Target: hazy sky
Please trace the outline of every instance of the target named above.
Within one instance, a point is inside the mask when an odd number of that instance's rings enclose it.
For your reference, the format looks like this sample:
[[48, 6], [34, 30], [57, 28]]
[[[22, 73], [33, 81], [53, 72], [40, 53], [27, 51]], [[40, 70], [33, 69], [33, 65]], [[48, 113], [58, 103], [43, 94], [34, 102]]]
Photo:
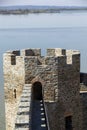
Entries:
[[69, 5], [72, 6], [70, 5], [82, 6], [86, 6], [87, 4], [87, 0], [0, 0], [0, 4], [1, 6], [4, 5]]

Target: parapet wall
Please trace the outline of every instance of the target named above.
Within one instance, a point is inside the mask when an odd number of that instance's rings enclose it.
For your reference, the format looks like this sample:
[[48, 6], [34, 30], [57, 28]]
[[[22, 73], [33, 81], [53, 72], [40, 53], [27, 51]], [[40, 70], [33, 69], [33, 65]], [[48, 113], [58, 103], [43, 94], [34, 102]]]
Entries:
[[[41, 56], [41, 49], [27, 49], [19, 51], [14, 51], [6, 52], [3, 57], [4, 78], [5, 96], [5, 100], [8, 104], [9, 102], [13, 102], [14, 106], [15, 108], [15, 104], [14, 101], [15, 101], [19, 100], [24, 84], [32, 84], [36, 82], [40, 82], [42, 84], [43, 96], [44, 101], [46, 104], [49, 122], [51, 130], [61, 130], [59, 129], [65, 130], [65, 119], [68, 115], [72, 117], [72, 126], [75, 128], [72, 130], [82, 130], [81, 127], [80, 115], [78, 110], [80, 106], [80, 99], [79, 95], [80, 85], [80, 55], [79, 51], [68, 50], [57, 48], [55, 49], [47, 49], [47, 55], [45, 56]], [[8, 117], [7, 115], [6, 119], [7, 125], [7, 129], [5, 130], [11, 130], [13, 129], [9, 129], [10, 120], [9, 122]]]
[[[13, 99], [14, 101], [14, 89], [16, 89], [18, 94], [16, 95], [20, 95], [21, 92], [24, 84], [24, 74], [25, 76], [24, 67], [24, 62], [23, 57], [19, 56], [14, 56], [16, 55], [9, 52], [8, 52], [4, 54], [3, 58], [4, 62], [3, 61], [4, 73], [4, 82], [5, 92], [6, 100], [9, 100], [7, 99], [11, 100]], [[12, 97], [9, 97], [10, 96]]]
[[[77, 58], [79, 61], [78, 57], [80, 57], [80, 52], [77, 50], [67, 50], [59, 48], [55, 48], [57, 49], [47, 49], [47, 56], [52, 56], [61, 57], [61, 60], [63, 56], [64, 60], [64, 62], [67, 64], [72, 64], [76, 62], [77, 62]], [[64, 58], [64, 57], [65, 57], [66, 58]]]
[[[21, 93], [19, 92], [22, 91], [23, 86], [25, 83], [25, 61], [24, 57], [29, 56], [29, 57], [34, 56], [34, 57], [36, 56], [40, 56], [41, 54], [41, 50], [39, 49], [25, 49], [27, 50], [23, 50], [19, 51], [21, 50], [12, 51], [8, 51], [3, 55], [3, 59], [4, 63], [3, 61], [4, 78], [4, 84], [6, 94], [5, 92], [5, 95], [7, 100], [8, 92], [9, 91], [10, 93], [10, 89], [13, 89], [13, 92], [11, 94], [15, 93], [14, 92], [14, 89], [17, 89], [17, 92]], [[20, 87], [20, 91], [19, 89]]]
[[[60, 57], [61, 60], [63, 58], [62, 62], [66, 63], [67, 64], [72, 64], [78, 61], [76, 59], [80, 56], [80, 52], [78, 51], [68, 50], [57, 48], [53, 49], [47, 49], [47, 55], [43, 57], [41, 55], [41, 49], [27, 49], [23, 50], [19, 51], [21, 50], [11, 51], [7, 51], [4, 55], [5, 59], [3, 60], [7, 61], [5, 60], [7, 56], [8, 61], [8, 64], [15, 65], [16, 65], [17, 61], [17, 58], [19, 61], [19, 57], [24, 57], [22, 58], [27, 57], [32, 57], [32, 58], [36, 57], [38, 58], [38, 61], [40, 60], [44, 60], [48, 58], [48, 56], [50, 60], [52, 56], [53, 57]], [[40, 57], [43, 59], [39, 59], [38, 57]], [[60, 62], [59, 60], [58, 64]]]
[[82, 111], [82, 130], [87, 130], [87, 91], [81, 91], [80, 94], [80, 98]]
[[[72, 125], [74, 130], [82, 130], [81, 114], [80, 103], [80, 97], [79, 93], [80, 89], [80, 55], [79, 51], [68, 50], [62, 49], [48, 49], [47, 54], [50, 62], [51, 58], [52, 57], [56, 57], [55, 60], [57, 64], [56, 73], [58, 75], [57, 79], [58, 77], [57, 83], [58, 81], [57, 89], [55, 89], [55, 92], [58, 97], [57, 98], [57, 103], [54, 102], [46, 103], [47, 105], [50, 125], [52, 129], [58, 130], [63, 129], [61, 130], [65, 130], [65, 122], [66, 117], [71, 116], [72, 118]], [[53, 119], [54, 120], [56, 119], [59, 124], [56, 124], [56, 122], [54, 122], [55, 125], [52, 124]], [[54, 106], [56, 106], [55, 108], [54, 110]], [[51, 113], [53, 113], [52, 115], [51, 117]], [[52, 80], [53, 82], [55, 81], [53, 80]], [[79, 108], [79, 112], [78, 110]], [[54, 112], [55, 110], [55, 114]], [[60, 124], [62, 125], [59, 125]]]
[[[65, 77], [70, 77], [70, 71], [72, 76], [71, 78], [73, 79], [78, 78], [78, 82], [79, 80], [78, 76], [79, 78], [80, 64], [80, 55], [79, 51], [67, 50], [59, 48], [51, 49], [47, 49], [47, 55], [45, 56], [41, 56], [41, 49], [31, 49], [30, 47], [30, 49], [11, 51], [6, 52], [3, 57], [4, 79], [5, 93], [6, 99], [13, 99], [11, 98], [9, 98], [8, 92], [11, 93], [14, 101], [14, 89], [18, 90], [17, 91], [17, 93], [21, 93], [23, 88], [23, 86], [26, 82], [26, 84], [30, 84], [34, 78], [39, 77], [42, 79], [43, 79], [44, 84], [46, 84], [44, 95], [45, 98], [50, 96], [51, 97], [47, 99], [49, 99], [52, 97], [54, 97], [55, 98], [51, 100], [54, 100], [58, 98], [57, 89], [59, 88], [57, 87], [59, 82], [64, 82], [66, 79], [68, 81], [72, 79], [68, 78], [65, 79]], [[51, 91], [51, 86], [53, 85], [54, 86]], [[55, 80], [56, 81], [52, 83], [53, 80]], [[50, 94], [47, 93], [52, 93], [52, 95]], [[47, 87], [48, 85], [49, 87]], [[47, 91], [48, 88], [48, 92]], [[45, 94], [46, 92], [47, 94]], [[11, 90], [13, 91], [10, 91]]]

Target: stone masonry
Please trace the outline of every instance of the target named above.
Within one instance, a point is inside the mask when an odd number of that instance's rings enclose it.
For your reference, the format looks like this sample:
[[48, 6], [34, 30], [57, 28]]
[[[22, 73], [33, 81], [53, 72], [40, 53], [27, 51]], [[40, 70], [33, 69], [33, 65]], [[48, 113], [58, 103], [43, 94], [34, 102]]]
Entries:
[[82, 130], [82, 124], [83, 126], [82, 119], [82, 107], [80, 95], [80, 52], [78, 51], [72, 50], [68, 50], [57, 48], [53, 49], [47, 49], [47, 55], [45, 56], [41, 56], [41, 49], [27, 49], [19, 51], [20, 50], [14, 51], [10, 51], [6, 52], [3, 56], [3, 60], [4, 80], [5, 97], [6, 117], [6, 130], [14, 130], [17, 111], [19, 110], [18, 108], [23, 89], [25, 84], [30, 84], [32, 85], [31, 89], [32, 88], [31, 92], [34, 96], [34, 89], [35, 82], [37, 85], [38, 83], [37, 88], [40, 83], [42, 87], [42, 97], [45, 105], [47, 117], [47, 121], [49, 128], [48, 130]]

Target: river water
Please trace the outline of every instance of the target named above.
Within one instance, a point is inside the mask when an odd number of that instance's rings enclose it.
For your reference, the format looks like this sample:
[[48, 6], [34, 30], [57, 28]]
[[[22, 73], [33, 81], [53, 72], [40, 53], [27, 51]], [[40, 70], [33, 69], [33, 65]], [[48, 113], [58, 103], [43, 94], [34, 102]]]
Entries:
[[3, 53], [7, 50], [19, 49], [28, 48], [41, 48], [42, 50], [42, 55], [46, 55], [46, 48], [58, 48], [73, 49], [80, 50], [81, 54], [81, 72], [87, 72], [87, 65], [86, 67], [87, 61], [87, 12], [81, 12], [77, 11], [79, 12], [64, 12], [56, 14], [39, 14], [19, 15], [0, 15], [0, 60], [0, 105], [0, 130], [4, 130], [5, 129], [4, 112], [4, 98], [3, 79], [3, 72], [2, 57]]

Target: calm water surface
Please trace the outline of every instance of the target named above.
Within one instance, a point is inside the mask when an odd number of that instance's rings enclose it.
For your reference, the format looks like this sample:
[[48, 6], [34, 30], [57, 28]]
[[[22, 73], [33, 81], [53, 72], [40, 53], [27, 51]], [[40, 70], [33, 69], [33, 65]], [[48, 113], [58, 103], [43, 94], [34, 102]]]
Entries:
[[0, 87], [0, 130], [4, 130], [4, 106], [3, 102], [4, 102], [3, 96], [4, 98], [3, 85], [3, 81], [2, 72], [3, 74], [2, 65], [2, 54], [7, 50], [17, 49], [30, 48], [41, 48], [42, 50], [42, 55], [46, 55], [46, 48], [58, 48], [73, 49], [80, 50], [81, 54], [81, 72], [87, 72], [87, 65], [86, 67], [87, 61], [87, 12], [79, 12], [75, 13], [69, 12], [70, 13], [63, 12], [65, 13], [53, 14], [37, 14], [16, 16], [10, 15], [11, 16], [7, 15], [7, 16], [0, 15], [0, 60], [1, 58], [0, 63]]
[[71, 49], [80, 50], [81, 54], [81, 71], [83, 72], [87, 72], [87, 66], [86, 68], [87, 58], [87, 27], [65, 27], [61, 28], [41, 28], [23, 29], [1, 29], [0, 32], [0, 39], [2, 46], [1, 52], [2, 54], [7, 50], [18, 49], [29, 48], [41, 48], [42, 50], [42, 55], [46, 55], [46, 48], [60, 48]]
[[46, 28], [62, 27], [84, 27], [82, 26], [86, 27], [87, 25], [87, 12], [81, 11], [83, 12], [77, 11], [79, 12], [73, 12], [69, 11], [71, 12], [65, 12], [53, 14], [37, 14], [21, 15], [0, 15], [0, 29], [3, 28], [1, 29], [6, 28], [4, 29], [9, 28], [43, 28], [41, 27]]

